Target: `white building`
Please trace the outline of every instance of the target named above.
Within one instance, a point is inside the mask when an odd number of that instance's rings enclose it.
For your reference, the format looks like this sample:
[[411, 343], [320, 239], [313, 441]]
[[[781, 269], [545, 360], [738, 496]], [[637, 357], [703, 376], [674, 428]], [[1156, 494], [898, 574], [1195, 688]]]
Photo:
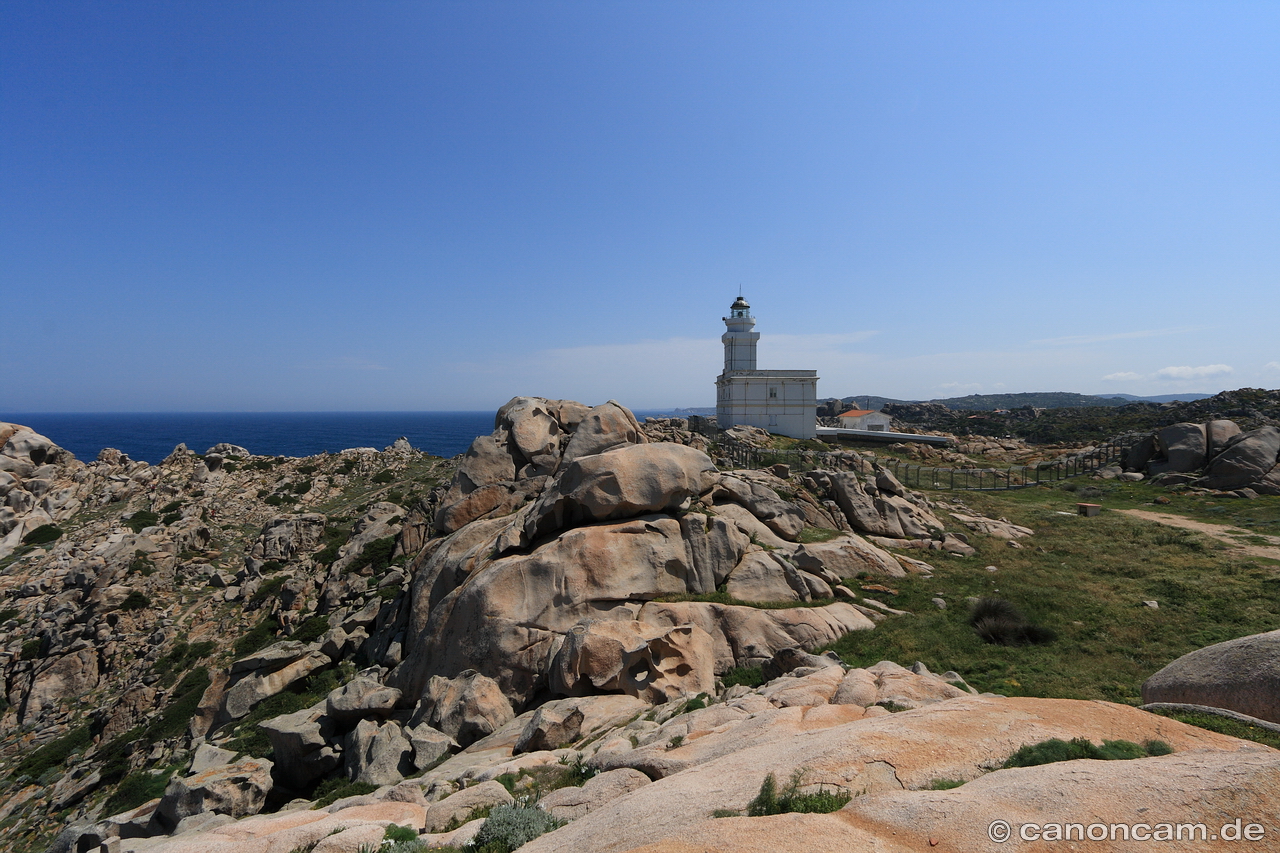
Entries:
[[880, 411], [854, 409], [842, 413], [838, 416], [841, 428], [875, 431], [890, 431], [892, 418]]
[[756, 345], [761, 335], [753, 330], [756, 321], [750, 314], [750, 305], [740, 295], [731, 306], [730, 316], [723, 318], [728, 330], [722, 336], [725, 352], [724, 370], [717, 380], [717, 423], [722, 428], [740, 425], [756, 426], [777, 434], [803, 439], [816, 438], [817, 370], [757, 370]]

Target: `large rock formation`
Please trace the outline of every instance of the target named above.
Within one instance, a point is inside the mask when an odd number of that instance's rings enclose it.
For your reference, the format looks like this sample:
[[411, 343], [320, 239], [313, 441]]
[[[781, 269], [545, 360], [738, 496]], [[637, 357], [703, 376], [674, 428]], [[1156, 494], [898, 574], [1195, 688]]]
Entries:
[[1187, 423], [1175, 424], [1137, 442], [1125, 455], [1124, 470], [1150, 476], [1173, 475], [1164, 479], [1174, 483], [1191, 483], [1200, 488], [1222, 491], [1250, 489], [1257, 494], [1280, 495], [1280, 428], [1268, 425], [1244, 433], [1233, 421], [1218, 419], [1203, 424]]
[[1239, 638], [1198, 649], [1175, 660], [1147, 679], [1141, 687], [1144, 703], [1171, 703], [1200, 705], [1224, 709], [1280, 724], [1280, 630]]

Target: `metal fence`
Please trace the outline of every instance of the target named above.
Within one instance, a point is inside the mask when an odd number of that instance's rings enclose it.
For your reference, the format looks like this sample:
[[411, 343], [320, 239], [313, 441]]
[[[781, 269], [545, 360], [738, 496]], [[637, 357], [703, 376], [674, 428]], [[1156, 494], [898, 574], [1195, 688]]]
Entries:
[[959, 468], [929, 466], [891, 457], [875, 457], [871, 459], [852, 451], [780, 450], [760, 449], [737, 441], [714, 429], [701, 431], [713, 441], [712, 456], [725, 459], [739, 468], [760, 469], [783, 463], [794, 472], [817, 470], [857, 470], [870, 460], [889, 471], [906, 487], [942, 490], [1006, 490], [1063, 480], [1090, 473], [1122, 461], [1127, 450], [1146, 434], [1138, 433], [1120, 435], [1082, 451], [1035, 464], [1003, 467]]

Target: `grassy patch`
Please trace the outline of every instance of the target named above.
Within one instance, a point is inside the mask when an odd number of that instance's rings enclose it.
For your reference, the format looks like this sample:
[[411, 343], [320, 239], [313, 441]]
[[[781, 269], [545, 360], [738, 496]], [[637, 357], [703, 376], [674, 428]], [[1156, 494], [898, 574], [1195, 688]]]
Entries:
[[821, 788], [817, 793], [800, 794], [803, 773], [797, 769], [785, 790], [778, 791], [775, 778], [772, 773], [766, 776], [757, 795], [748, 806], [747, 814], [753, 817], [789, 813], [830, 813], [843, 808], [852, 798], [851, 793], [840, 791], [827, 791]]
[[803, 544], [818, 543], [829, 541], [844, 535], [841, 531], [818, 527], [810, 527], [806, 526], [799, 534], [797, 541]]
[[1233, 737], [1256, 742], [1280, 750], [1280, 733], [1232, 719], [1210, 714], [1168, 710], [1155, 710], [1154, 713], [1194, 726]]
[[318, 786], [313, 795], [315, 799], [312, 808], [317, 809], [326, 807], [340, 799], [353, 796], [360, 796], [374, 792], [379, 787], [368, 783], [353, 782], [341, 777], [336, 777], [327, 780]]
[[1099, 746], [1084, 738], [1075, 738], [1068, 742], [1057, 738], [1052, 738], [1042, 742], [1023, 746], [1002, 764], [1002, 768], [1027, 767], [1080, 759], [1107, 760], [1129, 760], [1151, 756], [1166, 755], [1173, 751], [1164, 741], [1150, 740], [1141, 745], [1125, 740], [1106, 740]]
[[139, 771], [130, 774], [122, 779], [112, 796], [107, 800], [103, 810], [105, 815], [114, 815], [136, 807], [152, 799], [162, 796], [170, 777], [166, 774], [154, 774], [148, 771]]
[[[1274, 629], [1275, 612], [1280, 612], [1280, 571], [1268, 562], [1231, 553], [1198, 535], [1106, 510], [1092, 519], [1076, 515], [1074, 496], [1053, 488], [1031, 488], [1017, 491], [958, 495], [973, 513], [1007, 519], [1036, 531], [1015, 550], [999, 539], [970, 532], [975, 556], [929, 559], [936, 570], [930, 579], [915, 574], [895, 579], [894, 607], [914, 612], [913, 617], [885, 619], [874, 630], [850, 634], [830, 646], [850, 665], [866, 667], [882, 660], [925, 663], [934, 673], [955, 670], [977, 689], [1006, 695], [1105, 700], [1138, 705], [1142, 681], [1174, 659], [1203, 646]], [[949, 601], [996, 596], [1012, 604], [1028, 622], [1056, 632], [1058, 638], [1049, 644], [1005, 645], [987, 643], [971, 628], [966, 608], [935, 609], [930, 600], [939, 594]], [[1105, 507], [1142, 504], [1161, 491], [1114, 485], [1101, 501]], [[1254, 522], [1280, 512], [1280, 497], [1252, 500]], [[1159, 610], [1141, 606], [1146, 600], [1157, 600]], [[939, 518], [950, 521], [944, 505]]]

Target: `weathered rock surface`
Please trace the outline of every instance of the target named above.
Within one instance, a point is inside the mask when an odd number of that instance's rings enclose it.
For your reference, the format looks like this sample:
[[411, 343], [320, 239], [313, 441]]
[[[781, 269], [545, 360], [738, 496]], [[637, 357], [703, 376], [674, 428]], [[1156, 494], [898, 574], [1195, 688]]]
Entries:
[[[1048, 766], [1083, 771], [1106, 765], [1106, 772], [1119, 774], [1107, 795], [1123, 790], [1120, 777], [1130, 786], [1127, 820], [1134, 820], [1148, 792], [1165, 785], [1162, 768], [1169, 765], [1179, 796], [1156, 795], [1156, 802], [1179, 804], [1170, 821], [1186, 814], [1188, 791], [1200, 791], [1219, 808], [1227, 808], [1227, 788], [1207, 781], [1218, 768], [1249, 768], [1230, 777], [1234, 783], [1280, 778], [1280, 753], [1123, 706], [1070, 700], [1000, 699], [971, 696], [938, 702], [915, 711], [848, 718], [848, 714], [864, 714], [857, 706], [786, 707], [757, 712], [734, 725], [696, 737], [689, 734], [678, 748], [663, 749], [642, 769], [657, 780], [521, 848], [534, 853], [571, 849], [600, 851], [701, 849], [704, 842], [719, 850], [742, 850], [698, 834], [698, 846], [687, 848], [687, 833], [697, 832], [714, 809], [744, 810], [768, 772], [785, 781], [798, 769], [807, 789], [846, 790], [855, 795], [854, 803], [830, 819], [843, 823], [841, 817], [858, 808], [869, 826], [864, 835], [846, 834], [832, 849], [929, 850], [927, 833], [946, 823], [923, 824], [926, 837], [918, 843], [893, 840], [904, 823], [876, 826], [875, 816], [883, 803], [943, 802], [969, 787], [943, 792], [922, 792], [935, 779], [983, 780], [980, 792], [1009, 780], [1015, 787], [1029, 778], [1025, 770], [987, 772], [987, 767], [1025, 745], [1053, 738], [1164, 740], [1176, 750], [1175, 756], [1119, 762], [1074, 762]], [[1061, 813], [1054, 786], [1063, 776], [1044, 782], [1041, 795], [1005, 800], [1015, 816], [1042, 814], [1042, 823]], [[776, 818], [742, 819], [716, 820], [727, 828], [742, 821], [764, 832]], [[983, 806], [982, 838], [992, 818], [1005, 816], [992, 806]], [[1269, 804], [1261, 814], [1275, 813], [1274, 792], [1256, 801]], [[964, 808], [980, 807], [981, 797], [963, 797]], [[982, 851], [988, 847], [963, 845], [945, 849]], [[805, 849], [814, 849], [814, 836], [804, 836]], [[783, 841], [784, 849], [801, 849], [796, 842]], [[747, 836], [734, 835], [739, 846]], [[775, 846], [761, 839], [754, 845]]]
[[1199, 649], [1177, 659], [1147, 679], [1142, 686], [1143, 703], [1175, 703], [1194, 704], [1227, 709], [1272, 722], [1280, 723], [1280, 630], [1239, 638]]
[[272, 762], [259, 759], [246, 759], [231, 765], [222, 765], [185, 778], [175, 777], [171, 780], [156, 810], [157, 817], [165, 827], [175, 828], [182, 819], [205, 812], [215, 812], [236, 818], [259, 813], [272, 786], [271, 774]]
[[1213, 459], [1206, 468], [1200, 485], [1206, 488], [1221, 490], [1229, 490], [1241, 488], [1260, 482], [1276, 467], [1280, 451], [1280, 430], [1275, 427], [1264, 427], [1247, 433], [1239, 434], [1227, 441], [1224, 448]]
[[664, 702], [682, 695], [690, 695], [714, 689], [714, 650], [711, 635], [691, 623], [662, 628], [643, 622], [616, 620], [584, 620], [569, 630], [551, 665], [550, 686], [554, 693], [570, 696], [601, 692], [623, 693], [650, 703]]

